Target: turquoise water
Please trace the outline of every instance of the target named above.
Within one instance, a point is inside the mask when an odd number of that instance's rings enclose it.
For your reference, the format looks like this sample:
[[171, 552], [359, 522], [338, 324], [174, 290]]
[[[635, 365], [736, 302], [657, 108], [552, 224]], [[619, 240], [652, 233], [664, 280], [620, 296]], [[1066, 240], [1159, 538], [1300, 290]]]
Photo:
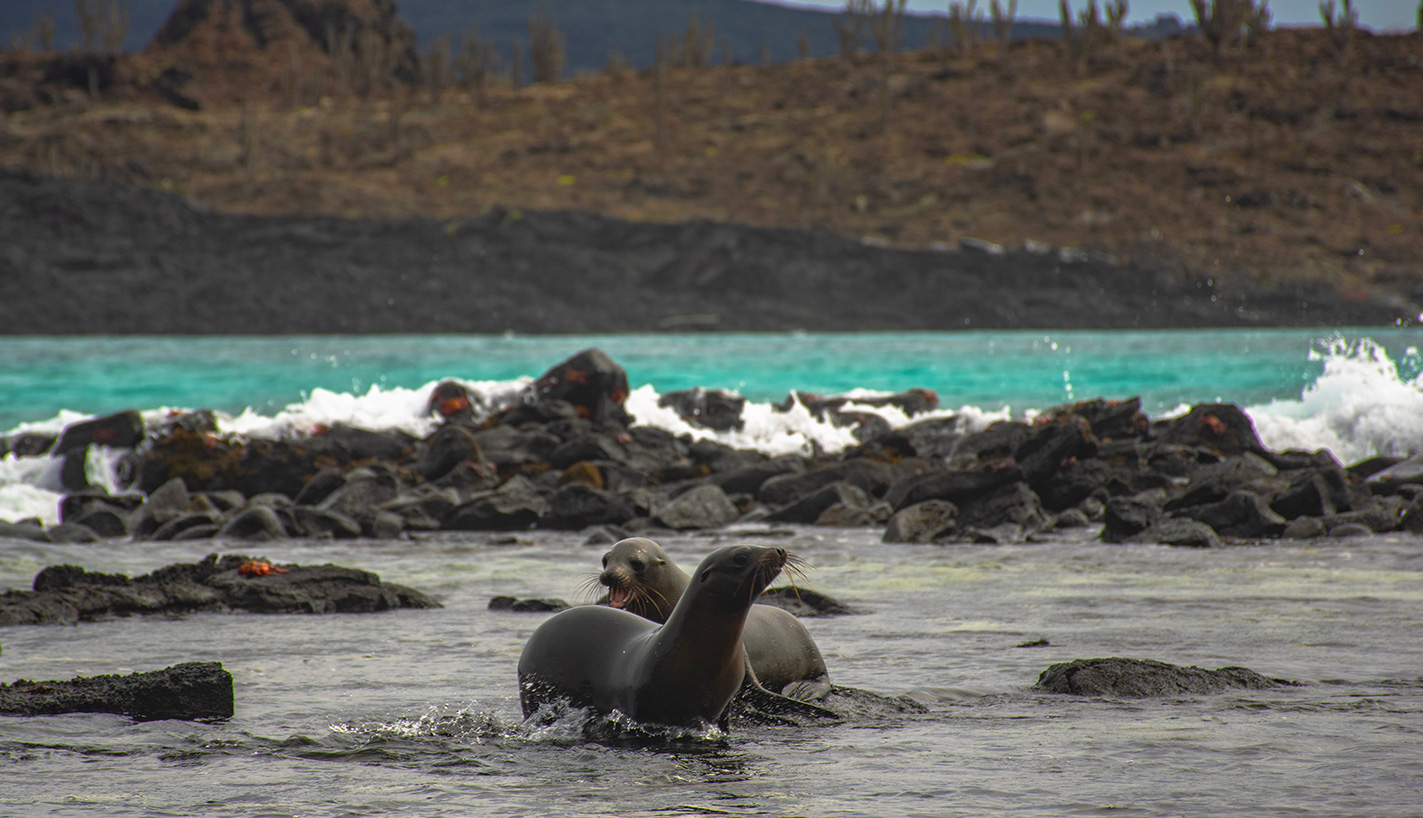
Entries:
[[1407, 353], [1423, 339], [1418, 331], [1370, 328], [1341, 331], [1281, 329], [1257, 330], [998, 332], [932, 333], [543, 336], [343, 336], [211, 337], [164, 336], [0, 337], [0, 430], [52, 418], [62, 409], [95, 414], [134, 408], [212, 408], [236, 414], [248, 406], [265, 415], [303, 400], [316, 388], [362, 395], [372, 387], [416, 389], [435, 380], [502, 381], [539, 374], [582, 347], [600, 346], [627, 370], [633, 387], [651, 384], [659, 393], [696, 386], [735, 390], [753, 401], [780, 400], [792, 389], [833, 394], [860, 388], [889, 391], [920, 387], [937, 391], [945, 407], [1040, 408], [1079, 398], [1142, 396], [1147, 412], [1158, 413], [1186, 403], [1223, 399], [1246, 405], [1296, 397], [1323, 372], [1323, 362], [1311, 354], [1332, 338], [1373, 339], [1398, 363], [1403, 380], [1417, 378], [1417, 357]]

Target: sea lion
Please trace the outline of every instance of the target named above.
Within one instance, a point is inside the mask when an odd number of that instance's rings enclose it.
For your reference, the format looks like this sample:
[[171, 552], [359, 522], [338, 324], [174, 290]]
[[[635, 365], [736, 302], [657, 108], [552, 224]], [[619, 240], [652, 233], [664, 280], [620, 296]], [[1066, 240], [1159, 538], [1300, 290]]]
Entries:
[[593, 605], [575, 607], [551, 617], [536, 629], [525, 645], [518, 664], [521, 705], [526, 718], [547, 702], [564, 698], [577, 707], [590, 707], [604, 714], [617, 711], [637, 721], [689, 727], [727, 723], [726, 708], [743, 684], [746, 666], [741, 636], [753, 601], [787, 563], [786, 550], [743, 545], [722, 547], [704, 559], [662, 626], [627, 611]]
[[[831, 687], [825, 662], [810, 634], [796, 617], [780, 608], [759, 604], [751, 606], [743, 636], [752, 682], [771, 692], [802, 701], [819, 700], [830, 694]], [[630, 538], [617, 542], [604, 556], [598, 582], [608, 587], [608, 605], [624, 609], [661, 624], [678, 603], [689, 581], [688, 575], [679, 568], [656, 542], [646, 538]]]

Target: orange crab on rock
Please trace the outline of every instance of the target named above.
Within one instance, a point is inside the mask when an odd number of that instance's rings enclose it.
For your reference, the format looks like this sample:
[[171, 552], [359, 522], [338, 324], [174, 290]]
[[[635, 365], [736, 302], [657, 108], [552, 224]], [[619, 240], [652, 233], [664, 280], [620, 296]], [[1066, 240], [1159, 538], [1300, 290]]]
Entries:
[[254, 559], [242, 563], [237, 570], [242, 576], [251, 577], [267, 576], [279, 574], [289, 573], [289, 569], [277, 567], [267, 561]]

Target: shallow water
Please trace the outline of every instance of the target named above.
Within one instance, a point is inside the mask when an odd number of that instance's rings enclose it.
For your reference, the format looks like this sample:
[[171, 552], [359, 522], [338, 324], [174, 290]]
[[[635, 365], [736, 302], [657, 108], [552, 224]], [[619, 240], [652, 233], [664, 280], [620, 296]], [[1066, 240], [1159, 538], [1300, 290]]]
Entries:
[[[235, 676], [237, 712], [227, 723], [136, 722], [107, 714], [0, 720], [0, 815], [835, 815], [1415, 815], [1423, 771], [1423, 539], [1400, 536], [1197, 550], [1096, 544], [1087, 535], [1030, 546], [885, 547], [877, 531], [802, 528], [785, 537], [760, 532], [671, 537], [662, 543], [684, 568], [727, 541], [775, 542], [811, 561], [811, 586], [865, 611], [861, 615], [804, 621], [824, 652], [835, 683], [930, 702], [927, 714], [884, 715], [833, 725], [756, 727], [635, 742], [585, 743], [573, 718], [537, 730], [521, 723], [514, 670], [521, 644], [545, 615], [489, 612], [492, 595], [559, 596], [574, 601], [604, 549], [581, 545], [578, 535], [524, 533], [518, 545], [495, 545], [484, 535], [442, 535], [423, 540], [339, 543], [284, 542], [238, 548], [212, 543], [114, 543], [84, 547], [0, 542], [0, 588], [26, 587], [41, 566], [65, 562], [134, 575], [218, 550], [260, 553], [278, 561], [356, 566], [439, 596], [443, 610], [324, 617], [229, 615], [121, 619], [70, 627], [0, 629], [0, 678], [48, 679], [162, 668], [180, 661], [219, 660]], [[1055, 661], [1124, 655], [1204, 667], [1240, 665], [1305, 686], [1168, 700], [1093, 700], [1033, 693], [1036, 675]], [[1049, 647], [1017, 647], [1042, 638]]]

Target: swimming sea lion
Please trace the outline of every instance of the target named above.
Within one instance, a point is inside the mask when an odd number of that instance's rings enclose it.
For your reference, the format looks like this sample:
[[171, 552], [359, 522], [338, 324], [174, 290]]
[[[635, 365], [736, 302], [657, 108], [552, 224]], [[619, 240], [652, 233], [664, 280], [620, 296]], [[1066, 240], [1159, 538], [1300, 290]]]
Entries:
[[726, 725], [726, 708], [741, 687], [746, 671], [742, 634], [751, 604], [787, 562], [785, 549], [729, 545], [713, 552], [701, 564], [662, 626], [627, 611], [593, 605], [575, 607], [553, 616], [537, 628], [523, 648], [518, 667], [522, 710], [527, 718], [546, 702], [560, 699], [607, 714], [616, 710], [637, 721], [679, 726]]
[[[779, 608], [758, 604], [751, 607], [743, 634], [752, 680], [766, 690], [802, 701], [822, 699], [832, 690], [823, 656], [806, 629], [795, 616]], [[624, 609], [659, 623], [664, 622], [681, 597], [690, 579], [655, 541], [644, 538], [629, 538], [618, 542], [605, 554], [599, 581], [609, 589], [608, 598], [610, 606]]]

